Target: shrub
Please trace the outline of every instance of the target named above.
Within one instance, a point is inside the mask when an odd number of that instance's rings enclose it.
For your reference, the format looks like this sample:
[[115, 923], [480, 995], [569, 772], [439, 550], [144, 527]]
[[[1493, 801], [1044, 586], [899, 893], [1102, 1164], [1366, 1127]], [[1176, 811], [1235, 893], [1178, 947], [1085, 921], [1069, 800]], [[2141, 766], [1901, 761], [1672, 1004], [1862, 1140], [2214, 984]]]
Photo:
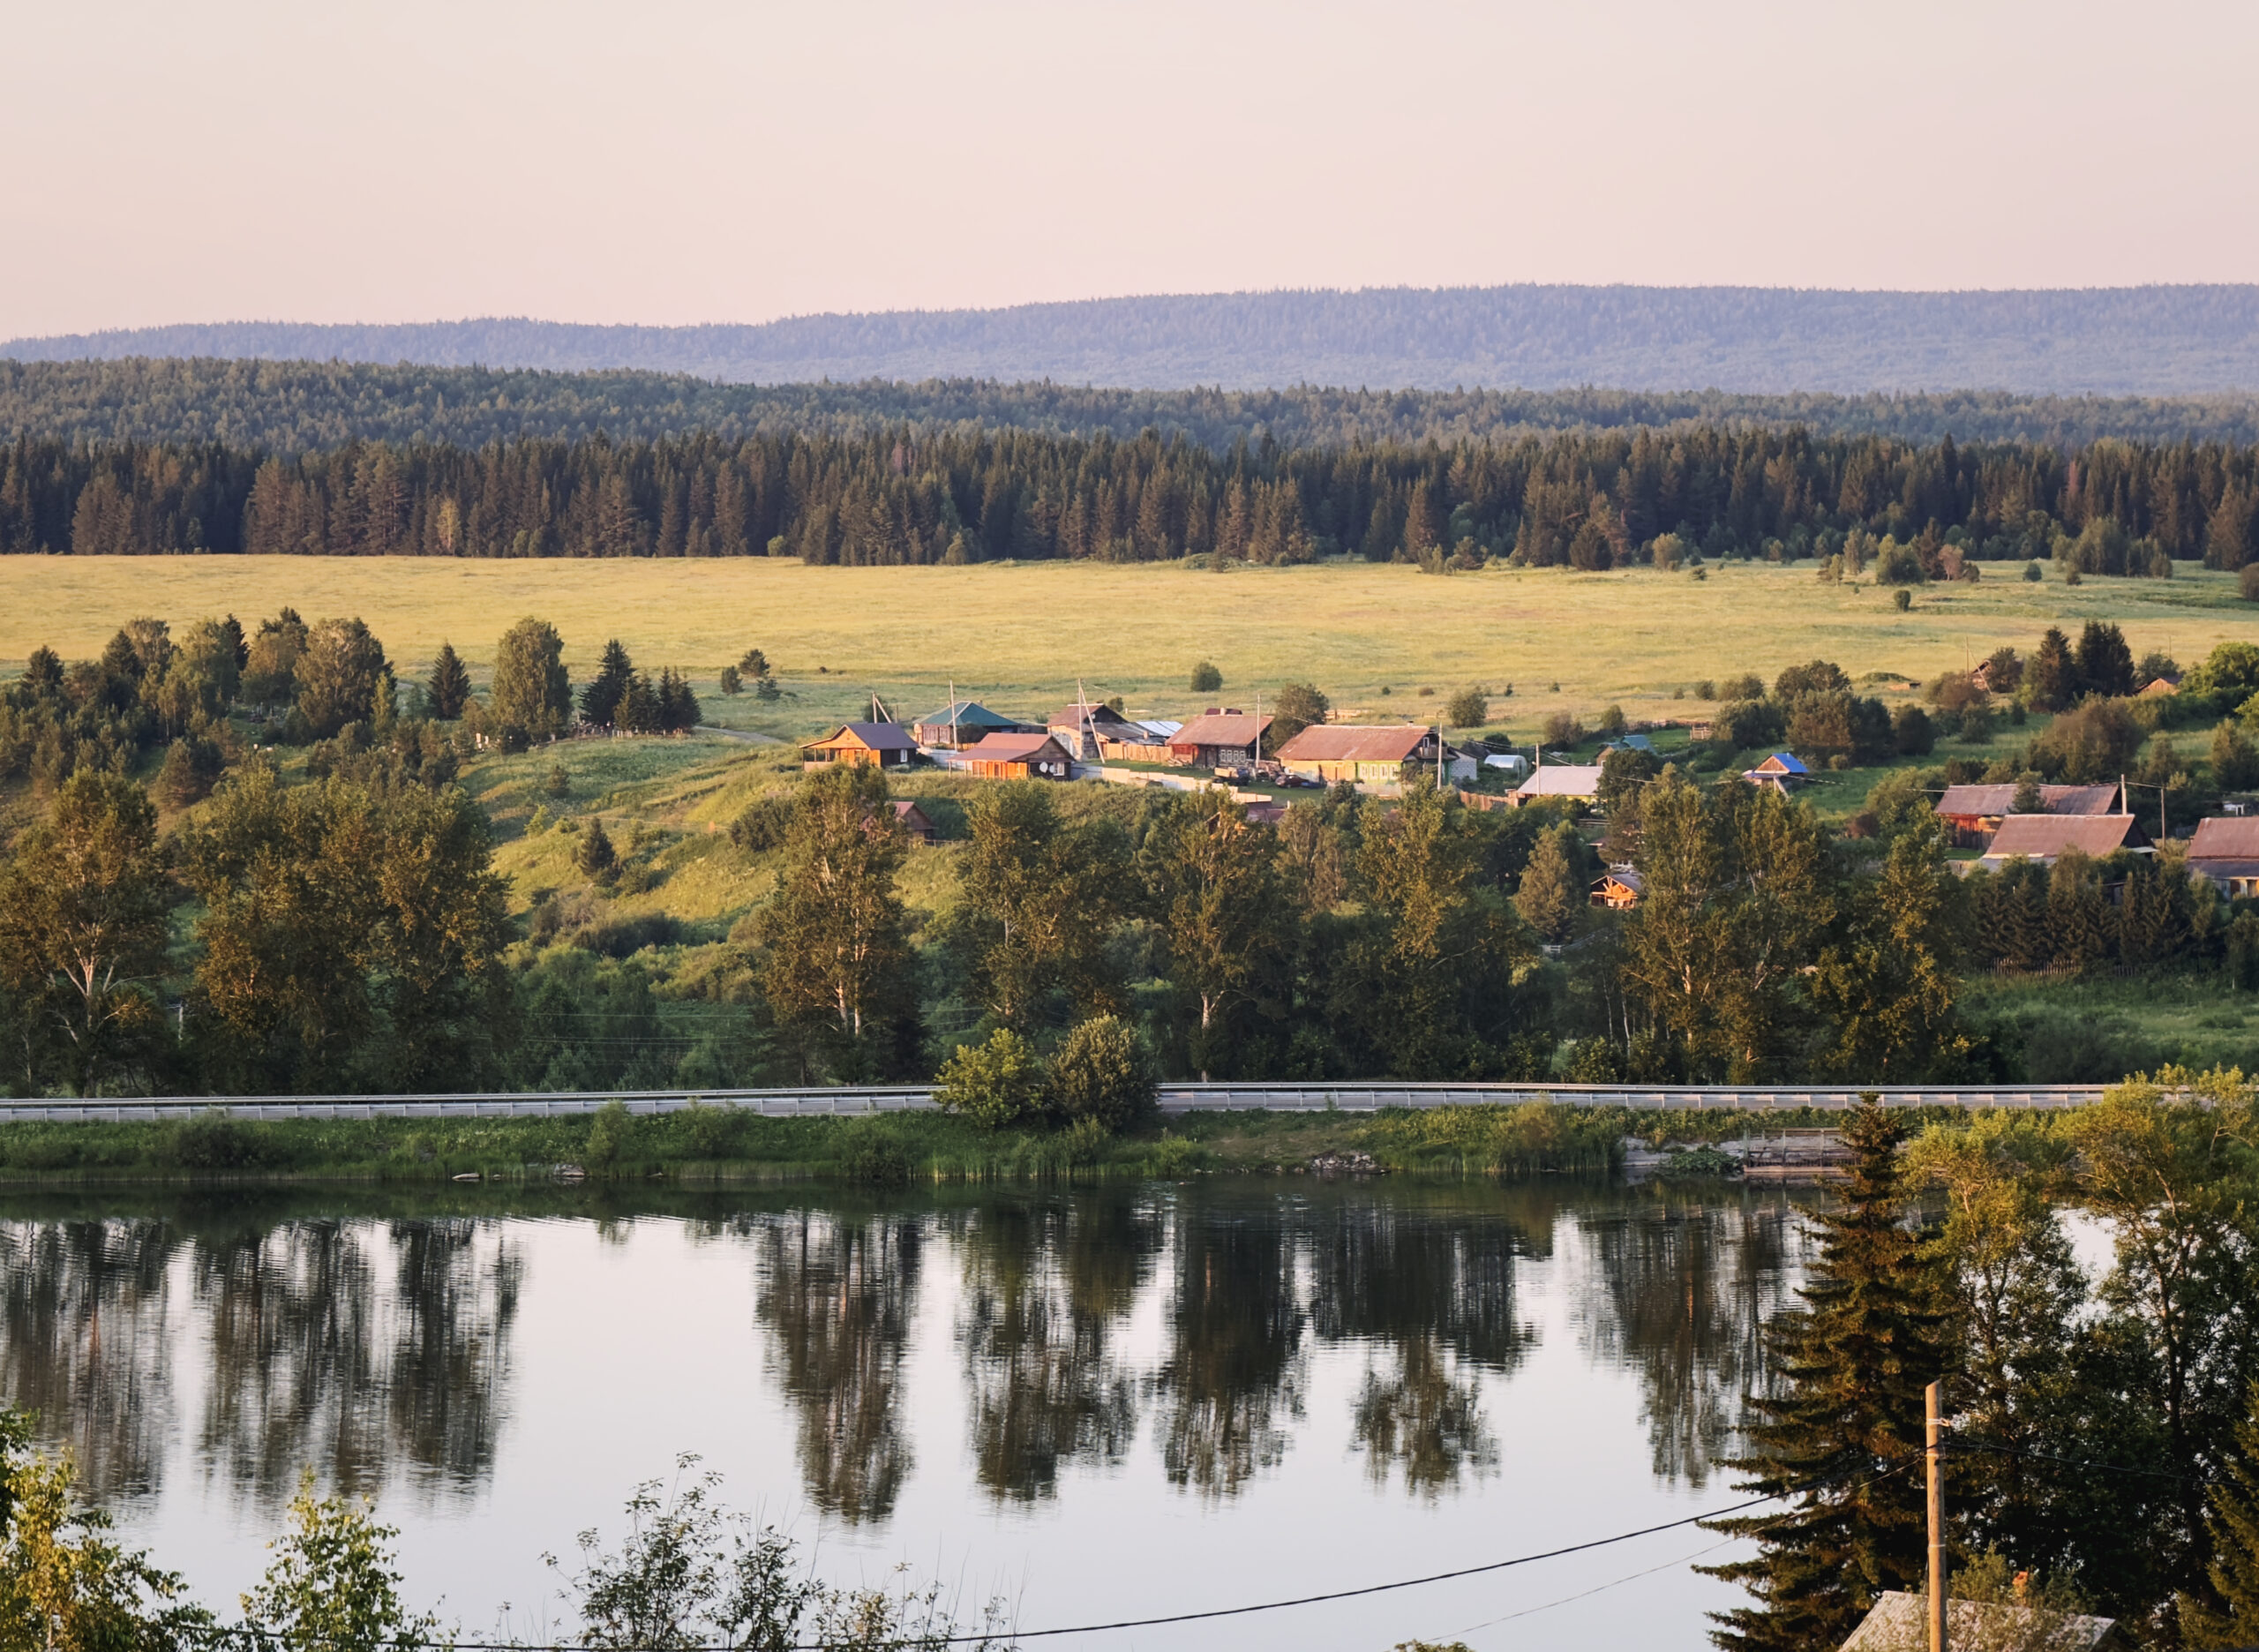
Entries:
[[1553, 747], [1568, 747], [1579, 744], [1587, 737], [1587, 732], [1575, 714], [1565, 710], [1548, 714], [1542, 725], [1542, 744]]
[[892, 1133], [874, 1121], [860, 1120], [850, 1123], [841, 1133], [838, 1163], [840, 1174], [848, 1180], [869, 1185], [894, 1187], [908, 1185], [913, 1170], [906, 1150]]
[[1445, 709], [1445, 719], [1450, 726], [1460, 728], [1477, 727], [1489, 721], [1489, 696], [1481, 687], [1472, 687], [1455, 693], [1448, 701]]
[[1914, 545], [1887, 538], [1876, 559], [1874, 575], [1877, 584], [1888, 586], [1905, 586], [1924, 582], [1925, 575], [1919, 554]]
[[724, 665], [719, 672], [718, 684], [721, 692], [727, 696], [735, 696], [742, 692], [742, 675], [736, 665]]
[[604, 1102], [593, 1117], [583, 1151], [583, 1165], [591, 1169], [609, 1168], [619, 1162], [632, 1144], [635, 1123], [623, 1101], [616, 1099]]
[[2248, 601], [2259, 601], [2259, 561], [2244, 566], [2239, 574], [2239, 591], [2243, 599]]
[[1619, 705], [1611, 704], [1603, 710], [1599, 718], [1598, 725], [1601, 733], [1610, 739], [1620, 738], [1625, 732], [1628, 725], [1625, 715]]
[[199, 1112], [173, 1130], [167, 1156], [179, 1168], [193, 1170], [238, 1170], [256, 1168], [266, 1162], [266, 1145], [254, 1127], [216, 1108]]
[[1936, 739], [1934, 727], [1925, 712], [1918, 705], [1900, 705], [1892, 715], [1893, 745], [1900, 755], [1926, 755], [1933, 750]]
[[1715, 697], [1725, 702], [1763, 700], [1767, 691], [1762, 680], [1753, 673], [1745, 673], [1724, 680]]
[[2143, 732], [2122, 700], [2091, 700], [2059, 717], [2030, 744], [2030, 761], [2040, 772], [2051, 778], [2075, 784], [2090, 784], [2110, 778], [2129, 770], [2143, 742]]
[[1332, 710], [1327, 695], [1310, 684], [1289, 682], [1280, 687], [1271, 710], [1274, 719], [1268, 735], [1274, 749], [1310, 726], [1325, 724]]
[[1092, 1121], [1106, 1130], [1117, 1131], [1141, 1122], [1153, 1110], [1157, 1085], [1152, 1063], [1136, 1028], [1118, 1017], [1100, 1016], [1082, 1022], [1070, 1032], [1050, 1063], [1049, 1109], [1063, 1121]]
[[949, 1055], [936, 1078], [935, 1100], [941, 1108], [963, 1115], [985, 1128], [998, 1129], [1039, 1118], [1043, 1108], [1045, 1079], [1042, 1065], [1032, 1044], [1010, 1029], [999, 1027], [985, 1044], [961, 1046]]
[[1909, 611], [1911, 605], [1911, 597], [1910, 592], [1903, 588], [1894, 593], [1894, 605], [1898, 612], [1903, 612]]
[[1220, 690], [1224, 685], [1224, 680], [1219, 668], [1211, 661], [1204, 660], [1194, 667], [1190, 674], [1189, 687], [1192, 693], [1212, 693]]

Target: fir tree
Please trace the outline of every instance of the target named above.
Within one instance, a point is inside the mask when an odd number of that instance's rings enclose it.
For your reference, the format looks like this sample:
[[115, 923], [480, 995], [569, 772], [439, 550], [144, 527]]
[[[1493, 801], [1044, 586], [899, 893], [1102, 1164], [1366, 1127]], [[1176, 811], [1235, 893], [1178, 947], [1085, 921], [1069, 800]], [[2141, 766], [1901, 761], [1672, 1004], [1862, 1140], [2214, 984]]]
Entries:
[[2035, 710], [2052, 712], [2067, 709], [2077, 697], [2081, 686], [2069, 641], [2060, 628], [2049, 627], [2025, 667], [2023, 684], [2028, 702]]
[[576, 866], [585, 875], [595, 877], [612, 870], [617, 864], [616, 851], [600, 820], [591, 818], [584, 831], [575, 858]]
[[586, 722], [605, 727], [619, 723], [619, 711], [634, 673], [631, 658], [620, 642], [615, 639], [606, 643], [597, 675], [582, 691], [581, 710]]
[[2178, 1603], [2184, 1643], [2191, 1648], [2223, 1648], [2259, 1644], [2259, 1384], [2251, 1389], [2249, 1413], [2235, 1431], [2235, 1449], [2225, 1479], [2211, 1486], [2208, 1521], [2214, 1554], [2207, 1573], [2215, 1596], [2209, 1601], [2184, 1595]]
[[1521, 876], [1515, 903], [1522, 917], [1542, 941], [1557, 944], [1569, 940], [1585, 895], [1576, 871], [1577, 842], [1574, 828], [1565, 822], [1540, 837]]
[[449, 642], [442, 642], [427, 685], [427, 706], [431, 717], [449, 722], [462, 717], [469, 701], [470, 683], [466, 667]]
[[1746, 1586], [1758, 1603], [1718, 1615], [1717, 1645], [1760, 1652], [1800, 1652], [1841, 1645], [1883, 1591], [1919, 1588], [1926, 1566], [1923, 1475], [1924, 1387], [1940, 1375], [1945, 1330], [1931, 1263], [1921, 1236], [1901, 1220], [1905, 1198], [1897, 1156], [1905, 1129], [1868, 1096], [1842, 1132], [1855, 1158], [1837, 1209], [1811, 1217], [1823, 1236], [1822, 1256], [1798, 1308], [1775, 1328], [1783, 1387], [1777, 1398], [1752, 1397], [1752, 1407], [1766, 1419], [1752, 1429], [1752, 1452], [1734, 1465], [1747, 1473], [1743, 1489], [1790, 1500], [1788, 1511], [1707, 1522], [1713, 1528], [1758, 1540], [1758, 1556], [1702, 1571]]

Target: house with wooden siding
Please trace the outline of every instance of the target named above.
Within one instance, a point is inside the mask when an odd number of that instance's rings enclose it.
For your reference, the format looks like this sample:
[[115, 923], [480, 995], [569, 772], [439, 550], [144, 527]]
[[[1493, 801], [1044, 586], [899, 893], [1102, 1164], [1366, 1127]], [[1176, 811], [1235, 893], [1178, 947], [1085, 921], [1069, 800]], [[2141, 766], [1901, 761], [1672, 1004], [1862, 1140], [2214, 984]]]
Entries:
[[831, 735], [802, 747], [804, 760], [811, 765], [845, 763], [884, 768], [909, 766], [917, 754], [916, 741], [899, 725], [888, 723], [850, 723], [840, 725]]
[[1090, 706], [1069, 705], [1052, 714], [1047, 720], [1047, 731], [1080, 760], [1094, 761], [1105, 755], [1105, 746], [1127, 744], [1151, 745], [1157, 748], [1153, 755], [1159, 758], [1160, 743], [1143, 725], [1129, 719], [1102, 702]]
[[2051, 866], [2066, 852], [2074, 848], [2098, 860], [2123, 850], [2137, 853], [2154, 853], [2154, 846], [2133, 815], [2015, 815], [2006, 817], [1978, 864], [1994, 871], [2015, 858]]
[[1047, 732], [992, 732], [958, 755], [955, 765], [979, 777], [1000, 779], [1017, 778], [1068, 779], [1072, 776], [1072, 755]]
[[1752, 785], [1767, 787], [1785, 794], [1811, 779], [1812, 776], [1809, 768], [1791, 753], [1777, 752], [1767, 757], [1754, 769], [1744, 772], [1744, 778]]
[[972, 746], [990, 733], [1040, 732], [1018, 720], [1000, 715], [976, 702], [957, 701], [920, 719], [913, 725], [917, 742], [924, 747], [960, 748]]
[[1627, 866], [1611, 868], [1591, 885], [1590, 902], [1592, 905], [1617, 911], [1630, 910], [1637, 905], [1644, 892], [1644, 882], [1640, 874]]
[[1249, 766], [1261, 759], [1261, 739], [1274, 719], [1269, 716], [1256, 717], [1236, 709], [1212, 709], [1184, 723], [1167, 741], [1171, 762], [1203, 768]]
[[940, 842], [939, 830], [914, 800], [893, 800], [889, 806], [894, 817], [914, 844], [930, 846]]
[[1399, 784], [1422, 765], [1433, 765], [1437, 750], [1435, 730], [1421, 725], [1312, 725], [1302, 730], [1278, 749], [1277, 759], [1289, 773], [1325, 783]]
[[[1936, 802], [1936, 813], [1963, 846], [1981, 845], [1991, 838], [2012, 812], [2017, 786], [2013, 783], [1949, 785]], [[2096, 816], [2126, 812], [2120, 789], [2115, 783], [2082, 785], [2043, 785], [2038, 788], [2044, 814], [2064, 815]]]
[[2259, 896], [2259, 817], [2244, 816], [2233, 818], [2211, 817], [2200, 821], [2188, 851], [2188, 871], [2206, 876], [2229, 898]]

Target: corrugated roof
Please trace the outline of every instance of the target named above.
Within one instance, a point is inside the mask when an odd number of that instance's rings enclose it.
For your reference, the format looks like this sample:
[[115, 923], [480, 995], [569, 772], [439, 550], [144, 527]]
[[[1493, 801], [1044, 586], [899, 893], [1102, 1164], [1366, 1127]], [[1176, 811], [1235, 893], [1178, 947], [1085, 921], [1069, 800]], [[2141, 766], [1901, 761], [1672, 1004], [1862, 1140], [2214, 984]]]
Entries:
[[1002, 716], [976, 702], [959, 701], [917, 720], [919, 725], [935, 725], [1009, 727], [1017, 724], [1017, 719]]
[[1517, 794], [1527, 797], [1553, 796], [1577, 798], [1596, 797], [1602, 770], [1599, 765], [1552, 764], [1536, 769], [1517, 789]]
[[1811, 772], [1804, 762], [1790, 752], [1775, 752], [1758, 765], [1758, 771], [1782, 774], [1807, 775]]
[[810, 749], [840, 743], [849, 735], [867, 748], [882, 751], [916, 749], [916, 742], [899, 725], [886, 723], [852, 722], [841, 725], [831, 734], [819, 741], [811, 743]]
[[1272, 717], [1237, 712], [1204, 714], [1187, 722], [1169, 740], [1173, 746], [1198, 746], [1250, 747], [1272, 723]]
[[2199, 822], [2188, 851], [2189, 860], [2259, 860], [2259, 816], [2208, 817]]
[[1074, 729], [1085, 721], [1093, 725], [1136, 727], [1107, 704], [1096, 703], [1084, 707], [1070, 704], [1054, 713], [1047, 721], [1047, 727]]
[[1048, 746], [1063, 759], [1069, 755], [1047, 732], [991, 732], [973, 746], [965, 748], [961, 755], [966, 761], [1026, 761]]
[[[2013, 784], [1970, 784], [1947, 787], [1936, 807], [1940, 815], [1977, 818], [2008, 815], [2011, 810], [2017, 786]], [[2113, 784], [2081, 785], [2044, 785], [2038, 788], [2045, 810], [2051, 815], [2099, 815], [2114, 813], [2119, 804], [2119, 788]]]
[[1402, 762], [1410, 758], [1431, 732], [1425, 725], [1313, 725], [1303, 729], [1280, 747], [1277, 755], [1280, 762]]
[[2149, 841], [2132, 815], [2013, 815], [2007, 817], [1982, 858], [1988, 862], [2019, 857], [2051, 860], [2072, 847], [2099, 859], [2123, 848], [2148, 847]]
[[[2108, 1643], [2116, 1620], [2097, 1616], [2055, 1612], [2015, 1603], [1951, 1599], [1947, 1602], [1948, 1645], [2045, 1647], [2064, 1652], [2092, 1652]], [[1927, 1645], [1927, 1597], [1909, 1591], [1885, 1591], [1842, 1645], [1840, 1652], [1890, 1652]]]

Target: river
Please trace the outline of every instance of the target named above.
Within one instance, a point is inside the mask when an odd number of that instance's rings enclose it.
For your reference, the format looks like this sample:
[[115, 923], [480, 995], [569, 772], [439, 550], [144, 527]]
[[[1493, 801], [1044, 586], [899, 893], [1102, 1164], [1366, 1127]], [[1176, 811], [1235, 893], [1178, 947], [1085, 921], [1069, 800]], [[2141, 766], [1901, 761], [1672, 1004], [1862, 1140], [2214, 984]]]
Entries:
[[[223, 1609], [255, 1578], [301, 1471], [376, 1498], [399, 1540], [409, 1594], [476, 1639], [496, 1628], [544, 1639], [568, 1628], [544, 1552], [568, 1558], [582, 1529], [619, 1536], [628, 1491], [695, 1452], [733, 1502], [793, 1530], [834, 1582], [877, 1581], [903, 1561], [973, 1600], [1003, 1593], [1026, 1630], [1209, 1610], [1450, 1571], [1670, 1521], [1737, 1501], [1730, 1469], [1760, 1325], [1792, 1292], [1811, 1244], [1784, 1198], [1728, 1186], [1325, 1181], [1300, 1175], [1094, 1188], [946, 1190], [889, 1196], [839, 1189], [87, 1190], [0, 1197], [0, 1384], [51, 1443], [68, 1443], [124, 1535]], [[1413, 1636], [1490, 1648], [1704, 1648], [1706, 1618], [1740, 1596], [1689, 1567], [1740, 1551], [1686, 1526], [1577, 1555], [1362, 1599], [1199, 1624], [1055, 1639], [1062, 1648], [1387, 1648]]]

